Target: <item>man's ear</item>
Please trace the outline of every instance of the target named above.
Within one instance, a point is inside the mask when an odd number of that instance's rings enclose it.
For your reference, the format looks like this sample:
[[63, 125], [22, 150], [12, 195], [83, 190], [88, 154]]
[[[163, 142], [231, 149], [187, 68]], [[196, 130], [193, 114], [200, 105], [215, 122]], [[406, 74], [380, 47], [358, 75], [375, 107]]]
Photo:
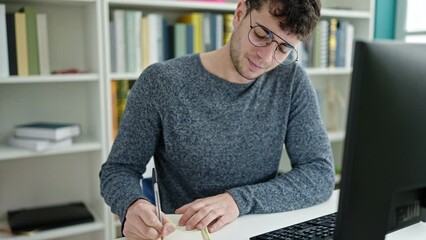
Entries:
[[239, 25], [242, 20], [243, 20], [245, 15], [247, 11], [247, 4], [245, 0], [240, 0], [238, 3], [237, 7], [234, 13], [233, 22], [233, 26], [234, 28]]

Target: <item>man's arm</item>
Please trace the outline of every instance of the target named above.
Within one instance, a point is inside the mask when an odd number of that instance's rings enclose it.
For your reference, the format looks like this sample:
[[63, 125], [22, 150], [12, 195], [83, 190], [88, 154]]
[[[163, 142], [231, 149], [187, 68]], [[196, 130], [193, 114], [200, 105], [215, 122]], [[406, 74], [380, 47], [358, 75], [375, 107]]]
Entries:
[[331, 195], [334, 188], [334, 162], [332, 156], [329, 140], [323, 124], [320, 117], [317, 99], [315, 92], [305, 72], [298, 67], [295, 77], [292, 92], [292, 100], [289, 115], [285, 143], [286, 149], [291, 161], [292, 170], [269, 181], [252, 185], [233, 188], [228, 191], [234, 198], [240, 210], [240, 215], [251, 213], [265, 213], [278, 212], [298, 209], [311, 206], [327, 200]]
[[101, 188], [101, 194], [104, 198], [106, 203], [110, 206], [113, 212], [118, 214], [122, 222], [124, 221], [127, 209], [130, 205], [138, 199], [147, 199], [142, 193], [139, 181], [146, 168], [147, 163], [154, 153], [155, 149], [160, 133], [160, 120], [155, 105], [156, 90], [152, 83], [143, 78], [147, 76], [144, 72], [134, 85], [129, 96], [124, 114], [120, 122], [119, 130], [107, 160], [102, 167], [100, 174]]

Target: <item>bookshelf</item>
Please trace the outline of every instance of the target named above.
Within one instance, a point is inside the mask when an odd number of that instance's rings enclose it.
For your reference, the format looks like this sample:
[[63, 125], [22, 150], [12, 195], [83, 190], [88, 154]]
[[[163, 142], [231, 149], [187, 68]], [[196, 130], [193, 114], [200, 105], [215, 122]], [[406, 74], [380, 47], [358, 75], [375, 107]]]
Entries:
[[[151, 13], [162, 13], [169, 22], [174, 23], [180, 15], [191, 12], [232, 13], [236, 6], [236, 2], [212, 3], [206, 2], [159, 0], [0, 0], [0, 4], [6, 4], [6, 12], [16, 12], [23, 6], [32, 6], [38, 12], [46, 13], [49, 45], [50, 70], [79, 69], [79, 74], [53, 74], [0, 77], [0, 227], [4, 225], [7, 209], [39, 206], [74, 201], [84, 201], [96, 218], [95, 222], [36, 233], [26, 236], [9, 236], [0, 232], [0, 238], [9, 240], [38, 239], [114, 239], [119, 235], [120, 224], [110, 212], [100, 196], [98, 173], [101, 165], [106, 159], [113, 141], [112, 120], [111, 84], [113, 80], [136, 80], [141, 72], [113, 72], [111, 66], [109, 16], [115, 9], [140, 10], [143, 15]], [[76, 139], [70, 148], [37, 152], [11, 147], [4, 144], [6, 137], [12, 133], [15, 125], [37, 120], [75, 122], [81, 124], [83, 134]], [[343, 107], [338, 107], [332, 119], [335, 123], [335, 127], [329, 130], [329, 138], [332, 144], [336, 165], [340, 164], [343, 147], [347, 107], [352, 67], [340, 68], [306, 68], [316, 89], [326, 92], [331, 86], [338, 99], [331, 99], [330, 102], [338, 102]], [[347, 20], [354, 25], [356, 39], [372, 40], [373, 36], [375, 4], [375, 0], [323, 0], [322, 19], [334, 18]]]
[[[328, 104], [331, 104], [334, 109], [334, 114], [330, 114], [328, 110], [328, 116], [323, 117], [329, 133], [329, 138], [331, 142], [336, 166], [341, 168], [346, 126], [347, 109], [348, 105], [352, 71], [352, 66], [348, 67], [309, 68], [308, 67], [307, 71], [312, 80], [314, 86], [320, 93], [324, 97], [323, 101], [328, 103], [320, 104], [320, 108], [329, 108]], [[363, 0], [359, 1], [339, 0], [322, 0], [322, 19], [328, 19], [335, 18], [338, 20], [345, 20], [354, 26], [354, 40], [373, 40], [374, 32], [375, 0]], [[326, 95], [331, 99], [326, 99]], [[351, 58], [353, 57], [353, 52]]]
[[[24, 6], [30, 6], [38, 13], [45, 13], [47, 18], [47, 37], [49, 44], [49, 67], [51, 71], [77, 69], [78, 73], [68, 74], [51, 74], [47, 73], [24, 76], [14, 76], [0, 77], [0, 227], [7, 225], [6, 216], [7, 210], [45, 206], [79, 201], [84, 202], [95, 218], [94, 222], [32, 233], [24, 236], [16, 236], [0, 231], [0, 239], [11, 240], [78, 239], [112, 239], [108, 230], [110, 215], [100, 195], [98, 175], [100, 166], [106, 157], [104, 105], [104, 83], [103, 78], [101, 0], [32, 0], [28, 1], [12, 0], [0, 0], [0, 4], [4, 4], [8, 13], [17, 11]], [[74, 139], [72, 147], [36, 152], [6, 145], [4, 140], [13, 133], [14, 126], [33, 121], [73, 122], [81, 125], [82, 135]]]

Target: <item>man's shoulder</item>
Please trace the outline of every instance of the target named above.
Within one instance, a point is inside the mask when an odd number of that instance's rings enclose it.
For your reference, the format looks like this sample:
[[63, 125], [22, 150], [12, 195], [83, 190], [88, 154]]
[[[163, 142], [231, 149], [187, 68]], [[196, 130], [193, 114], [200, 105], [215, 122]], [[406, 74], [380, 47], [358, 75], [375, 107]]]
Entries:
[[146, 68], [143, 72], [140, 77], [141, 87], [143, 86], [149, 89], [156, 89], [156, 91], [163, 91], [167, 92], [171, 91], [175, 91], [185, 86], [191, 79], [192, 74], [191, 71], [196, 68], [195, 65], [200, 60], [197, 60], [197, 54], [193, 54], [191, 55], [187, 55], [165, 61], [152, 64]]
[[191, 65], [193, 68], [195, 63], [196, 65], [198, 55], [196, 54], [192, 54], [190, 55], [186, 55], [179, 57], [160, 62], [159, 62], [152, 64], [146, 68], [144, 72], [147, 74], [170, 74], [174, 75], [177, 74], [184, 73], [191, 70]]

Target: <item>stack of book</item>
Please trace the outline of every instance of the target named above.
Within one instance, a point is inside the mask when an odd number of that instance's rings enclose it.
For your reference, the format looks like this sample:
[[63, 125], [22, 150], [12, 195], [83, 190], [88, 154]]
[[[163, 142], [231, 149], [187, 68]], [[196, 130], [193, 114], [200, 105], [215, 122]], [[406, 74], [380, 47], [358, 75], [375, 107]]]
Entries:
[[38, 151], [67, 147], [71, 146], [73, 142], [73, 138], [81, 135], [81, 128], [79, 124], [67, 123], [38, 122], [37, 122], [30, 123], [16, 126], [14, 130], [14, 136], [12, 136], [7, 139], [7, 143], [12, 146]]

